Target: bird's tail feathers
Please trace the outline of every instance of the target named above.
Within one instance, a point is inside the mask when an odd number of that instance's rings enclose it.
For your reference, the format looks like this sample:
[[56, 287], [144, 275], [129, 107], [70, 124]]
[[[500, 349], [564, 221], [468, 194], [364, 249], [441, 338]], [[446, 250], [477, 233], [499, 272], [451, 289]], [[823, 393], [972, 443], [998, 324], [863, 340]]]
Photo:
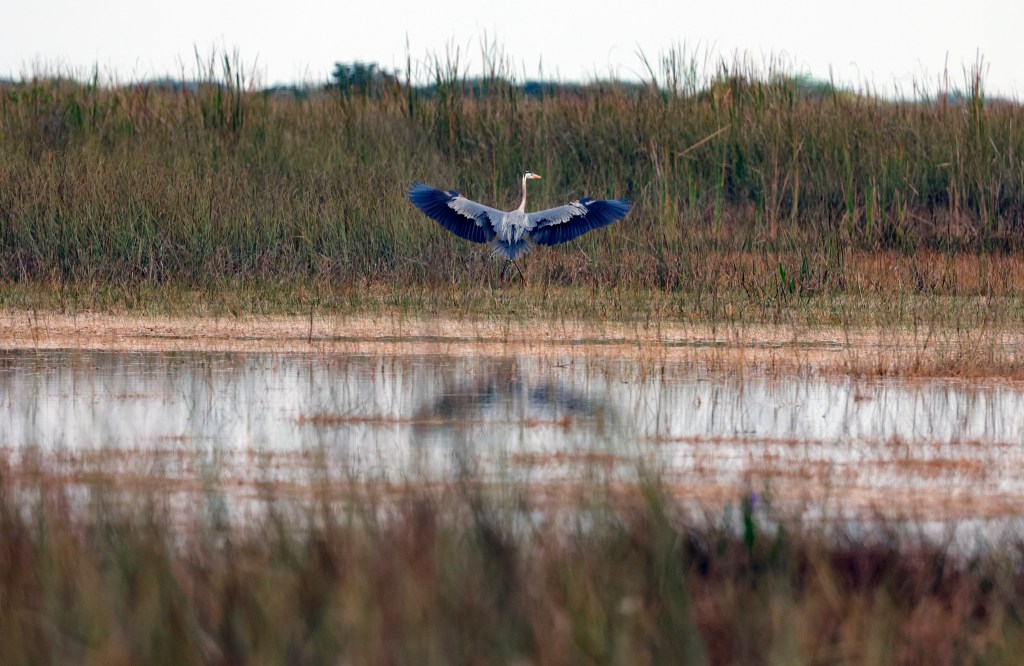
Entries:
[[490, 242], [494, 250], [492, 255], [502, 257], [510, 261], [515, 261], [529, 253], [533, 246], [533, 243], [525, 239], [514, 243], [511, 243], [497, 239]]

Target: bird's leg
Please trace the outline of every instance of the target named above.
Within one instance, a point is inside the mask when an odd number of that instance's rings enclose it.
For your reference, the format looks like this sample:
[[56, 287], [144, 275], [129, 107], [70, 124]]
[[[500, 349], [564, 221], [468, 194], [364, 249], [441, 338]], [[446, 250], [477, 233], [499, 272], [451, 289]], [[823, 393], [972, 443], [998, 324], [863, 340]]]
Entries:
[[511, 263], [514, 265], [525, 285], [526, 281], [526, 280], [525, 276], [517, 262], [513, 260]]

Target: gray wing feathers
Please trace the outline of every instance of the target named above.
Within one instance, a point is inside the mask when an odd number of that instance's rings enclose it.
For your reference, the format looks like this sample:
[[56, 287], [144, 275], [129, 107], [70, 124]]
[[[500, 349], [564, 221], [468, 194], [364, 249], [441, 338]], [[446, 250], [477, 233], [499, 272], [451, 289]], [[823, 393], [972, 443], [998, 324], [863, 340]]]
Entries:
[[408, 192], [410, 201], [425, 214], [456, 235], [469, 241], [481, 243], [492, 240], [495, 236], [494, 225], [500, 218], [502, 212], [467, 199], [456, 192], [437, 189], [414, 181]]
[[585, 215], [587, 211], [586, 207], [578, 201], [558, 207], [528, 214], [529, 226], [531, 230], [540, 226], [545, 226], [564, 223], [575, 217], [579, 217]]
[[555, 245], [569, 241], [591, 230], [608, 225], [624, 217], [632, 207], [628, 200], [596, 200], [587, 198], [559, 207], [529, 214], [529, 238], [540, 245]]
[[486, 216], [490, 227], [505, 213], [478, 203], [461, 196], [458, 196], [449, 202], [448, 206], [461, 215], [477, 220], [481, 219], [481, 216]]

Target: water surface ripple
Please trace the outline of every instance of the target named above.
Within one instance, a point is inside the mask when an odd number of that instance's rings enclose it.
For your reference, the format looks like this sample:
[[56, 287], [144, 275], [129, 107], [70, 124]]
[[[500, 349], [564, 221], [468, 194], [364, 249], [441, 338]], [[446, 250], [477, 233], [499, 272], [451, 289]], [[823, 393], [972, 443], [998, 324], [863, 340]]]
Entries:
[[633, 475], [641, 468], [657, 468], [681, 494], [712, 499], [745, 491], [769, 492], [780, 498], [821, 500], [825, 496], [870, 507], [926, 508], [975, 515], [1006, 515], [1024, 496], [1024, 392], [1020, 385], [939, 380], [858, 379], [847, 376], [780, 376], [745, 373], [717, 374], [684, 365], [648, 367], [638, 361], [522, 354], [490, 359], [468, 357], [189, 352], [15, 351], [0, 353], [0, 445], [12, 452], [31, 450], [60, 455], [111, 454], [155, 457], [171, 452], [213, 452], [226, 457], [258, 454], [279, 460], [274, 478], [306, 478], [307, 466], [294, 462], [313, 456], [347, 477], [446, 481], [470, 466], [478, 473], [541, 484]]

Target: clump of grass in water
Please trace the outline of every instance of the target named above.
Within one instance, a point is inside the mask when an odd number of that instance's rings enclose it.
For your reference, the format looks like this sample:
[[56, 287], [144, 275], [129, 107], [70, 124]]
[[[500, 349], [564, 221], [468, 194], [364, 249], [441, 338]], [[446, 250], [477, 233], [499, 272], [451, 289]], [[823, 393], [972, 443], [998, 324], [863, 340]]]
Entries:
[[594, 489], [594, 502], [565, 521], [566, 510], [539, 511], [522, 492], [487, 495], [470, 479], [435, 493], [406, 489], [396, 501], [354, 490], [346, 505], [302, 509], [271, 502], [268, 512], [234, 524], [222, 511], [174, 513], [159, 498], [95, 491], [85, 504], [42, 474], [14, 478], [7, 472], [0, 481], [0, 659], [7, 664], [89, 660], [158, 663], [205, 662], [410, 662], [423, 663], [536, 661], [666, 662], [837, 661], [1007, 661], [1016, 658], [1023, 634], [1017, 609], [1024, 581], [1014, 561], [1021, 544], [1010, 542], [966, 560], [949, 552], [948, 546], [913, 541], [894, 526], [878, 540], [828, 535], [813, 529], [767, 523], [753, 497], [740, 502], [738, 515], [721, 523], [693, 522], [655, 479], [632, 493], [605, 495]]

